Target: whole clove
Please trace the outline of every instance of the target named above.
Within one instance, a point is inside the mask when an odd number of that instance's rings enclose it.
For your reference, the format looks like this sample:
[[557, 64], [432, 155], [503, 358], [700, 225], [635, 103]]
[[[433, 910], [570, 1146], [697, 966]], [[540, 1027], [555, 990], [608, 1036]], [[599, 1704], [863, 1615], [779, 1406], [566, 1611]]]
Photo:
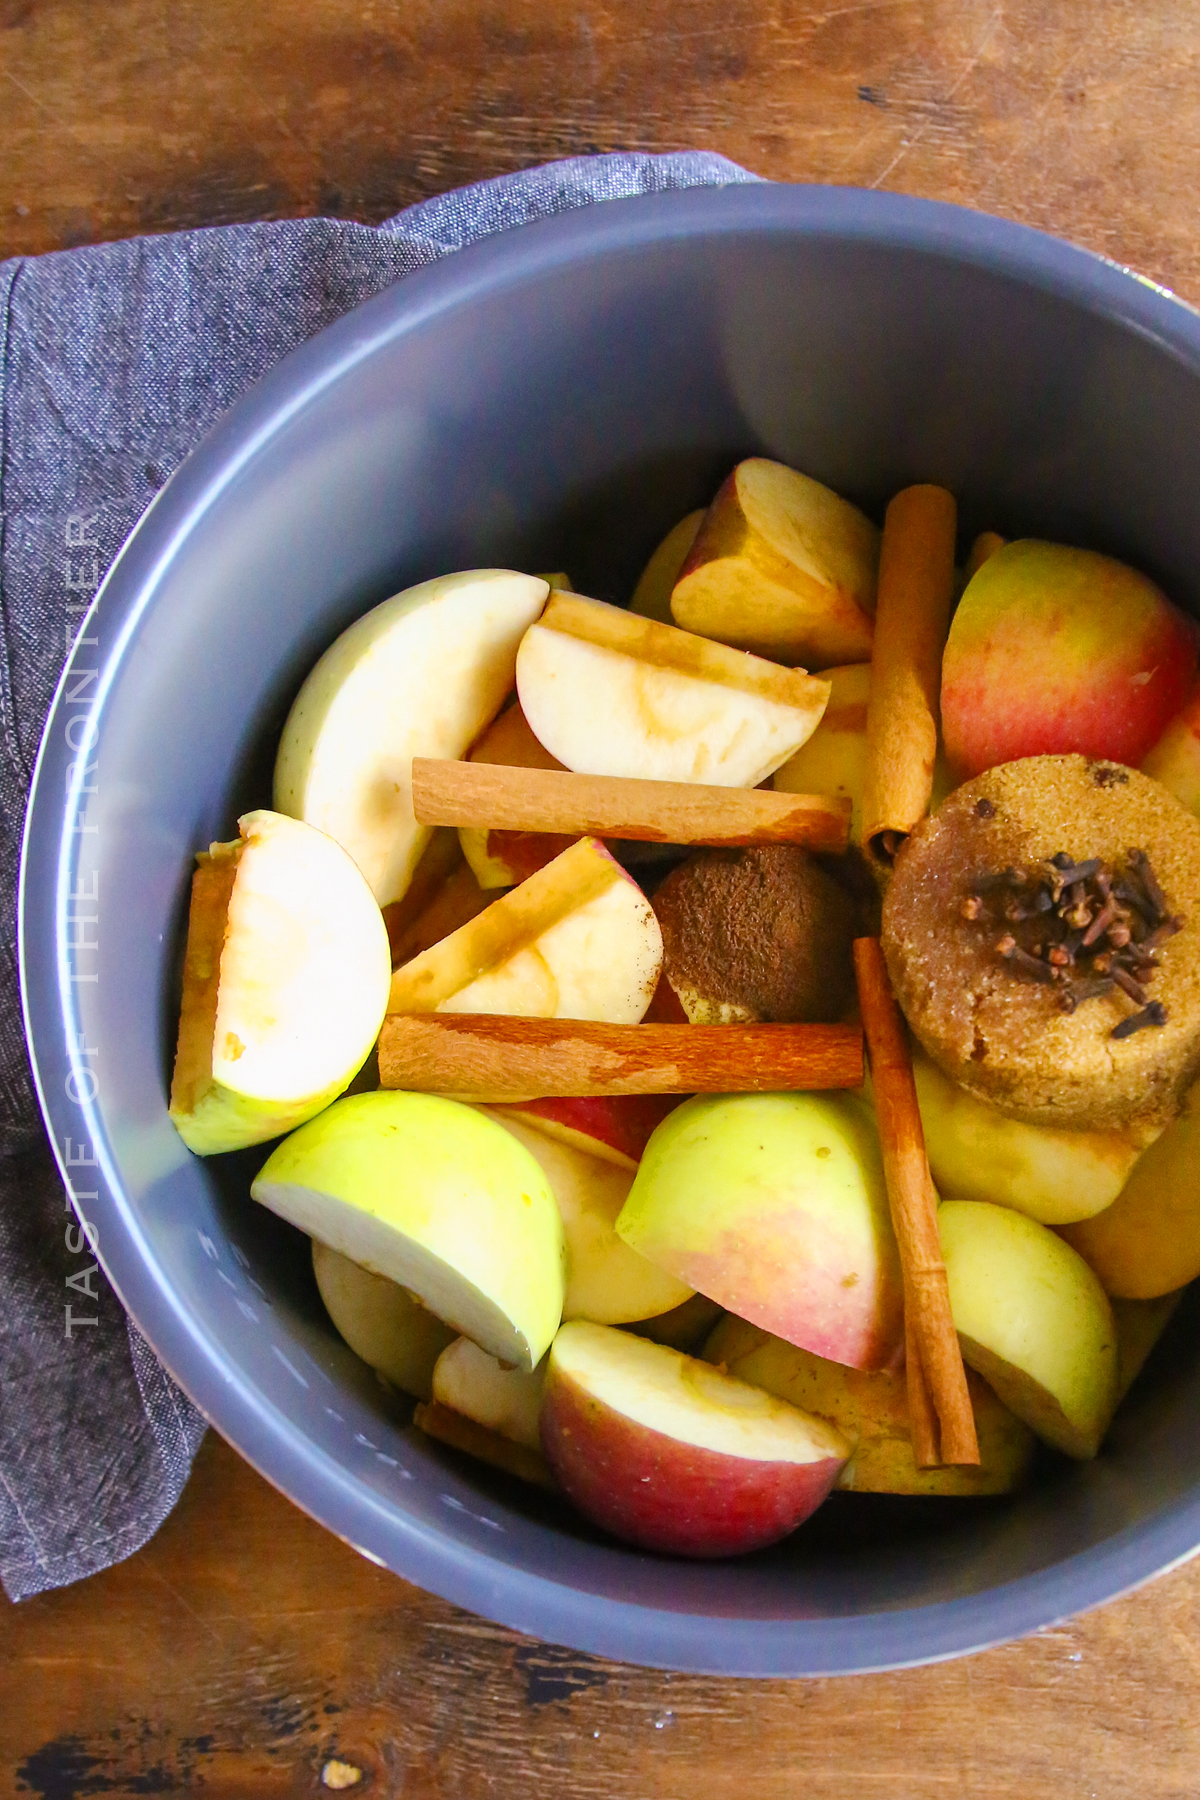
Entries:
[[[1077, 860], [1064, 851], [1025, 871], [1013, 867], [974, 874], [959, 910], [967, 923], [1004, 923], [992, 946], [1018, 977], [1057, 987], [1059, 1008], [1070, 1014], [1087, 1001], [1120, 991], [1139, 1009], [1114, 1027], [1113, 1037], [1123, 1038], [1135, 1031], [1165, 1023], [1167, 1015], [1163, 1002], [1149, 1000], [1145, 988], [1160, 967], [1154, 951], [1182, 928], [1183, 920], [1172, 914], [1146, 851], [1132, 848], [1116, 870], [1098, 857]], [[1036, 919], [1038, 928], [1018, 935], [1010, 927], [1030, 926]]]

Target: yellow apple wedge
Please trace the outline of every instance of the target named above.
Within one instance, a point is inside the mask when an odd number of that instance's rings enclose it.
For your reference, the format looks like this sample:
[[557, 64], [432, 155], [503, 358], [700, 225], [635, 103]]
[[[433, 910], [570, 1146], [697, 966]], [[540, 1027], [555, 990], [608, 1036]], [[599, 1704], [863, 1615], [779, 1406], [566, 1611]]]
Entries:
[[507, 570], [478, 570], [440, 577], [393, 596], [352, 624], [321, 657], [302, 686], [285, 723], [276, 762], [274, 788], [276, 809], [317, 826], [344, 846], [359, 865], [382, 907], [403, 897], [431, 831], [416, 821], [411, 801], [411, 766], [414, 756], [459, 759], [498, 710], [512, 686], [517, 649], [524, 630], [539, 616], [550, 588], [543, 579]]
[[918, 1468], [913, 1450], [904, 1370], [861, 1371], [823, 1359], [731, 1316], [720, 1324], [704, 1346], [705, 1359], [803, 1410], [829, 1419], [854, 1445], [852, 1455], [838, 1477], [838, 1488], [855, 1491], [918, 1495], [973, 1496], [1008, 1492], [1020, 1485], [1028, 1471], [1036, 1445], [1032, 1431], [1007, 1408], [973, 1370], [968, 1371], [968, 1384], [979, 1443], [980, 1465]]
[[214, 845], [198, 856], [191, 897], [180, 1022], [169, 1113], [184, 1142], [197, 1154], [210, 1155], [264, 1142], [312, 1117], [345, 1090], [371, 1051], [387, 1002], [391, 958], [383, 918], [360, 871], [339, 844], [317, 830], [275, 812], [259, 811], [242, 816], [238, 841]]
[[1005, 1403], [1043, 1439], [1067, 1455], [1083, 1460], [1094, 1456], [1116, 1405], [1118, 1374], [1116, 1329], [1109, 1300], [1086, 1262], [1048, 1228], [1011, 1209], [977, 1201], [945, 1201], [939, 1209], [938, 1222], [953, 1317], [965, 1361], [979, 1372]]
[[565, 768], [584, 773], [691, 782], [730, 787], [753, 787], [767, 778], [808, 739], [822, 716], [830, 690], [827, 682], [592, 599], [560, 594], [552, 596], [540, 620], [526, 632], [518, 652], [516, 677], [521, 706], [537, 739]]
[[1199, 1083], [1190, 1090], [1182, 1113], [1141, 1156], [1115, 1201], [1100, 1214], [1063, 1228], [1060, 1235], [1080, 1253], [1112, 1297], [1149, 1300], [1183, 1287], [1200, 1275], [1200, 1087]]
[[671, 611], [671, 594], [705, 516], [705, 509], [700, 508], [681, 519], [661, 541], [649, 559], [636, 585], [629, 607], [632, 613], [669, 625], [674, 623]]
[[560, 1209], [567, 1246], [567, 1273], [562, 1316], [613, 1325], [638, 1321], [668, 1312], [689, 1299], [693, 1289], [633, 1250], [616, 1234], [615, 1224], [633, 1180], [632, 1172], [547, 1135], [505, 1109], [479, 1109], [509, 1130], [540, 1164]]
[[773, 776], [773, 787], [779, 792], [820, 793], [849, 798], [852, 806], [850, 837], [852, 843], [862, 843], [862, 804], [866, 765], [866, 712], [870, 681], [870, 663], [857, 663], [824, 670], [825, 677], [830, 683], [830, 697], [822, 719], [810, 738]]
[[946, 1199], [988, 1201], [1013, 1208], [1051, 1227], [1090, 1217], [1113, 1205], [1142, 1152], [1142, 1144], [1125, 1132], [1069, 1130], [1012, 1119], [954, 1083], [922, 1052], [913, 1052], [913, 1068], [931, 1172], [938, 1191]]
[[407, 1290], [391, 1280], [357, 1264], [326, 1245], [314, 1240], [312, 1248], [313, 1268], [321, 1298], [339, 1335], [358, 1356], [400, 1390], [426, 1401], [432, 1398], [434, 1367], [440, 1355], [455, 1339], [455, 1332], [425, 1308]]
[[782, 464], [754, 457], [737, 465], [710, 505], [672, 594], [671, 609], [675, 622], [685, 629], [784, 662], [818, 669], [870, 659], [880, 534], [864, 514], [822, 484]]
[[432, 1398], [440, 1404], [511, 1441], [536, 1451], [540, 1450], [539, 1417], [545, 1374], [545, 1358], [531, 1372], [506, 1367], [467, 1338], [459, 1337], [443, 1350], [432, 1372]]
[[397, 970], [392, 978], [388, 1010], [401, 1013], [468, 1012], [637, 1023], [648, 1008], [661, 970], [662, 942], [656, 916], [640, 888], [598, 841], [584, 837], [527, 880], [498, 899], [463, 926]]

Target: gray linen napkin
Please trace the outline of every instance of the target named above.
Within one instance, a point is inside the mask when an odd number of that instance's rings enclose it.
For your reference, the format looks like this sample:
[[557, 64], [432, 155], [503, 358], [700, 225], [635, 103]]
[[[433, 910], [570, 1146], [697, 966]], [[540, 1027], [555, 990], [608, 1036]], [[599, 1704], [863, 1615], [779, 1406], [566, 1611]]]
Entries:
[[198, 1412], [160, 1365], [90, 1258], [45, 1140], [32, 1088], [20, 1021], [15, 946], [15, 885], [24, 807], [43, 721], [82, 608], [155, 491], [232, 402], [282, 356], [347, 311], [410, 273], [484, 236], [593, 202], [663, 190], [757, 180], [716, 154], [576, 158], [466, 188], [410, 208], [377, 229], [326, 218], [197, 231], [0, 262], [0, 1580], [14, 1601], [80, 1579], [129, 1555], [151, 1536], [178, 1500], [205, 1427]]

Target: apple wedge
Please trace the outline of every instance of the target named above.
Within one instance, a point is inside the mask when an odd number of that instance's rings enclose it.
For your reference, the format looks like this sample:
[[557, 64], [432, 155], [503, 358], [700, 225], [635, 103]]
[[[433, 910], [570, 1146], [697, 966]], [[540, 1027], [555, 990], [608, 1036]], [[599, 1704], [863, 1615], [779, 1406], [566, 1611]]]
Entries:
[[654, 1130], [681, 1101], [680, 1096], [651, 1094], [537, 1099], [492, 1109], [504, 1123], [510, 1115], [558, 1142], [633, 1172], [636, 1168]]
[[822, 484], [779, 463], [753, 457], [739, 464], [721, 487], [706, 514], [671, 596], [672, 617], [685, 629], [764, 656], [815, 669], [870, 659], [880, 532], [864, 514]]
[[485, 1427], [437, 1401], [418, 1404], [414, 1410], [413, 1424], [426, 1435], [493, 1468], [531, 1484], [557, 1492], [557, 1485], [541, 1453]]
[[729, 787], [752, 787], [763, 781], [808, 739], [821, 718], [829, 693], [828, 683], [602, 603], [572, 595], [553, 595], [540, 621], [525, 633], [517, 658], [517, 688], [524, 714], [540, 743], [569, 770], [584, 773], [699, 783]]
[[671, 529], [653, 552], [639, 578], [629, 605], [630, 612], [669, 625], [674, 622], [671, 610], [671, 595], [705, 516], [705, 509], [701, 508], [688, 514]]
[[312, 1248], [313, 1268], [321, 1298], [339, 1335], [362, 1360], [402, 1391], [427, 1402], [433, 1395], [433, 1369], [440, 1355], [455, 1339], [455, 1332], [425, 1308], [409, 1291], [387, 1278], [362, 1267], [315, 1239]]
[[372, 1049], [387, 1003], [390, 961], [386, 929], [372, 893], [352, 860], [329, 836], [281, 814], [258, 810], [239, 819], [240, 838], [199, 853], [192, 889], [179, 1031], [169, 1110], [183, 1141], [197, 1154], [210, 1155], [265, 1142], [318, 1113], [347, 1088]]
[[297, 695], [284, 727], [275, 768], [274, 791], [276, 809], [315, 825], [341, 843], [359, 864], [381, 907], [403, 897], [430, 832], [416, 821], [411, 804], [411, 765], [414, 755], [459, 759], [496, 713], [513, 684], [516, 652], [523, 633], [541, 611], [550, 588], [544, 580], [507, 570], [480, 570], [439, 577], [394, 596], [353, 623], [320, 658]]
[[829, 701], [819, 725], [804, 745], [773, 775], [775, 791], [802, 793], [821, 793], [851, 800], [850, 841], [862, 845], [862, 810], [866, 763], [866, 713], [870, 682], [870, 663], [856, 663], [827, 669], [823, 672], [830, 685]]
[[701, 1558], [738, 1554], [766, 1546], [789, 1534], [825, 1500], [850, 1452], [850, 1445], [834, 1427], [680, 1352], [607, 1327], [577, 1321], [561, 1328], [550, 1354], [541, 1411], [541, 1443], [546, 1460], [565, 1491], [587, 1517], [622, 1539], [643, 1549]]
[[1200, 1086], [1199, 1082], [1190, 1089], [1182, 1112], [1141, 1156], [1117, 1198], [1104, 1211], [1061, 1229], [1061, 1236], [1084, 1258], [1111, 1297], [1148, 1300], [1173, 1292], [1200, 1277]]
[[[514, 886], [560, 854], [572, 842], [572, 838], [551, 833], [459, 827], [458, 835], [463, 853], [481, 888], [486, 889]], [[514, 700], [492, 723], [469, 754], [467, 761], [511, 767], [561, 771], [564, 766], [546, 752], [531, 730], [518, 701]]]
[[639, 1022], [650, 1003], [662, 966], [662, 937], [652, 908], [640, 889], [598, 840], [583, 838], [460, 928], [394, 972], [388, 1009], [397, 1013], [453, 1012], [506, 1014], [540, 1018], [569, 1018], [618, 1024]]
[[913, 1070], [931, 1172], [939, 1194], [948, 1199], [988, 1201], [1009, 1207], [1053, 1227], [1093, 1216], [1110, 1207], [1121, 1191], [1145, 1145], [1126, 1132], [1070, 1130], [1014, 1120], [955, 1084], [924, 1053], [913, 1051]]
[[556, 1199], [562, 1219], [567, 1249], [563, 1318], [582, 1318], [607, 1325], [634, 1322], [665, 1313], [690, 1298], [692, 1291], [685, 1283], [630, 1248], [615, 1232], [615, 1223], [627, 1196], [633, 1176], [626, 1170], [549, 1136], [514, 1116], [510, 1109], [481, 1109], [513, 1134], [538, 1162]]
[[434, 1315], [506, 1363], [532, 1370], [546, 1350], [562, 1317], [565, 1251], [560, 1214], [540, 1166], [513, 1136], [469, 1106], [432, 1096], [378, 1090], [345, 1098], [284, 1140], [269, 1158], [250, 1189], [253, 1198], [342, 1255], [408, 1289]]
[[1034, 1453], [1034, 1433], [1000, 1401], [974, 1370], [967, 1375], [980, 1452], [979, 1466], [918, 1467], [914, 1456], [904, 1370], [859, 1371], [822, 1358], [731, 1317], [713, 1332], [703, 1352], [705, 1359], [805, 1411], [828, 1419], [853, 1443], [853, 1453], [838, 1478], [837, 1487], [852, 1491], [920, 1495], [972, 1496], [1008, 1492], [1021, 1485]]
[[954, 1322], [965, 1361], [979, 1372], [1009, 1408], [1047, 1442], [1069, 1456], [1085, 1460], [1094, 1456], [1116, 1406], [1118, 1374], [1117, 1335], [1110, 1302], [1085, 1260], [1045, 1226], [1011, 1209], [977, 1201], [945, 1201], [939, 1209], [938, 1224]]
[[867, 1368], [887, 1365], [903, 1336], [901, 1279], [875, 1127], [866, 1109], [847, 1094], [775, 1093], [693, 1098], [671, 1113], [651, 1138], [616, 1226], [619, 1235], [634, 1249], [736, 1314], [832, 1360]]
[[531, 1372], [505, 1367], [469, 1339], [460, 1337], [447, 1346], [440, 1355], [432, 1372], [432, 1397], [440, 1404], [512, 1441], [535, 1451], [540, 1450], [539, 1417], [545, 1374], [544, 1359]]

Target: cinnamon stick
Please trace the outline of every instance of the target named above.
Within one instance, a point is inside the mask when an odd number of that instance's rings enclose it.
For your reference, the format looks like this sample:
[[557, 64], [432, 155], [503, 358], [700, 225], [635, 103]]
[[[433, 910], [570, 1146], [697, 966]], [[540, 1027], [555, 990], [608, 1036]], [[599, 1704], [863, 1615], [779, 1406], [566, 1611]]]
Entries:
[[[859, 938], [852, 945], [860, 1007], [867, 1044], [885, 1177], [903, 1275], [909, 1368], [919, 1362], [940, 1426], [941, 1461], [952, 1464], [978, 1464], [980, 1460], [974, 1418], [960, 1348], [950, 1308], [948, 1286], [937, 1227], [936, 1198], [929, 1170], [905, 1026], [890, 985], [881, 945], [876, 938]], [[923, 1449], [915, 1438], [921, 1419], [919, 1387], [914, 1390], [915, 1374], [909, 1373], [909, 1394], [918, 1463]]]
[[819, 852], [841, 852], [849, 842], [850, 802], [844, 797], [785, 793], [591, 775], [484, 763], [414, 758], [412, 773], [414, 812], [420, 823], [496, 830], [581, 835], [668, 843], [734, 846], [779, 843], [801, 844]]
[[934, 1409], [916, 1335], [912, 1311], [905, 1313], [905, 1367], [910, 1427], [914, 1456], [918, 1469], [937, 1467], [941, 1461], [937, 1415]]
[[863, 1081], [862, 1035], [857, 1026], [764, 1024], [721, 1026], [658, 1024], [618, 1025], [584, 1021], [448, 1013], [410, 1015], [391, 1014], [385, 1019], [378, 1044], [380, 1086], [499, 1104], [551, 1097], [639, 1094], [759, 1092], [853, 1088]]
[[941, 662], [955, 588], [956, 505], [953, 496], [941, 487], [922, 485], [901, 490], [887, 508], [882, 539], [867, 718], [862, 840], [875, 860], [889, 864], [904, 838], [924, 816], [931, 798], [936, 751]]

